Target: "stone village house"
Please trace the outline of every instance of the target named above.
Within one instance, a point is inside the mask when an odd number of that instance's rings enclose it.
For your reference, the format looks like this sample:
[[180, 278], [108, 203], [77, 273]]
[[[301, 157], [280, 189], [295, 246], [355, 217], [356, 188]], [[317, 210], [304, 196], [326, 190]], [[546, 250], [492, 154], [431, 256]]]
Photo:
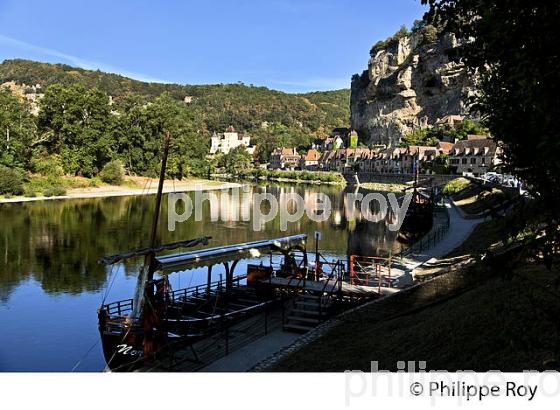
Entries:
[[269, 168], [272, 169], [293, 170], [300, 166], [300, 162], [301, 156], [297, 152], [295, 148], [277, 148], [270, 154], [270, 159]]
[[487, 172], [489, 168], [500, 163], [499, 157], [501, 150], [498, 143], [492, 139], [485, 136], [477, 135], [468, 135], [465, 140], [458, 141], [454, 144], [450, 154], [450, 166], [455, 169], [455, 173], [463, 175], [467, 174], [471, 174], [475, 176], [479, 176]]

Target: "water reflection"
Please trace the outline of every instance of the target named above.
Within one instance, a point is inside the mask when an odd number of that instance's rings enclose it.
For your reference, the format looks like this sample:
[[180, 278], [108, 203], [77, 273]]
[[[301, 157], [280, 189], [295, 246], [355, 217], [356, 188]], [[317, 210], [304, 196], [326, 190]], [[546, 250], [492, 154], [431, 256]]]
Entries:
[[[94, 291], [104, 287], [107, 277], [106, 269], [95, 262], [101, 256], [146, 245], [149, 226], [154, 210], [153, 196], [138, 197], [120, 197], [57, 201], [48, 201], [1, 205], [0, 246], [2, 273], [0, 277], [0, 300], [6, 303], [11, 289], [30, 277], [40, 283], [43, 290], [48, 293], [65, 293], [78, 294], [85, 291]], [[311, 235], [317, 230], [322, 232], [321, 248], [340, 256], [352, 253], [369, 255], [382, 254], [398, 250], [400, 246], [396, 240], [396, 233], [387, 230], [387, 220], [375, 223], [364, 220], [359, 208], [348, 203], [347, 190], [331, 187], [299, 186], [250, 187], [250, 193], [270, 193], [276, 197], [292, 192], [301, 195], [306, 203], [311, 200], [313, 194], [319, 191], [328, 195], [332, 205], [332, 213], [326, 222], [314, 222], [305, 215], [298, 221], [289, 223], [285, 232], [281, 232], [279, 217], [265, 223], [262, 230], [254, 231], [251, 222], [243, 220], [251, 206], [249, 195], [233, 195], [231, 191], [215, 191], [219, 203], [203, 202], [202, 221], [196, 222], [193, 217], [179, 224], [174, 232], [167, 231], [167, 205], [164, 197], [159, 236], [164, 243], [205, 235], [212, 237], [211, 246], [216, 246], [304, 232]], [[129, 275], [137, 273], [138, 261], [129, 261], [124, 267], [124, 273]], [[193, 202], [195, 194], [189, 193]]]
[[[0, 370], [23, 371], [69, 371], [79, 362], [79, 370], [102, 371], [104, 363], [100, 347], [90, 348], [98, 340], [96, 310], [110, 286], [109, 301], [132, 297], [140, 260], [136, 259], [108, 268], [96, 264], [99, 257], [147, 245], [149, 229], [154, 210], [154, 196], [59, 200], [0, 205], [0, 324]], [[340, 258], [350, 254], [382, 255], [399, 250], [395, 232], [387, 231], [387, 221], [370, 223], [348, 205], [346, 192], [337, 187], [298, 186], [251, 186], [252, 193], [269, 192], [277, 198], [283, 193], [295, 192], [308, 202], [314, 193], [322, 192], [328, 195], [332, 204], [332, 212], [329, 219], [323, 222], [315, 222], [304, 215], [299, 221], [288, 223], [286, 232], [280, 231], [279, 217], [265, 223], [262, 230], [254, 231], [251, 221], [240, 220], [236, 215], [243, 215], [251, 205], [243, 196], [236, 197], [230, 192], [216, 192], [220, 202], [214, 206], [207, 201], [202, 204], [202, 221], [196, 222], [193, 218], [178, 224], [174, 233], [167, 230], [167, 201], [164, 197], [159, 235], [162, 242], [171, 242], [204, 235], [211, 236], [210, 247], [300, 233], [312, 235], [317, 230], [323, 232], [320, 247], [328, 254]], [[195, 272], [177, 276], [176, 287], [196, 284]], [[215, 222], [210, 221], [212, 213], [222, 216]], [[86, 351], [90, 352], [86, 359], [82, 357]]]

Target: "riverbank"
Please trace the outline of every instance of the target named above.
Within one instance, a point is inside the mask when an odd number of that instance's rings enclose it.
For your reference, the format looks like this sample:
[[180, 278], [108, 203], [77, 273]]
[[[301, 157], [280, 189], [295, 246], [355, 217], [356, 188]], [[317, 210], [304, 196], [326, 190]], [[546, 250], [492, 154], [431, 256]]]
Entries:
[[[158, 180], [154, 178], [138, 177], [126, 177], [124, 184], [118, 186], [105, 184], [97, 186], [89, 187], [69, 188], [65, 195], [55, 196], [48, 196], [40, 195], [32, 197], [19, 196], [6, 198], [0, 196], [0, 203], [16, 203], [60, 199], [75, 199], [143, 195], [149, 195], [157, 193]], [[216, 181], [201, 179], [190, 179], [181, 181], [169, 180], [164, 181], [163, 193], [217, 190], [242, 187], [240, 183]]]
[[241, 180], [255, 182], [275, 182], [300, 184], [300, 183], [316, 185], [336, 185], [345, 186], [346, 182], [343, 176], [339, 172], [318, 171], [296, 170], [292, 171], [288, 170], [269, 170], [259, 169], [236, 175], [226, 174], [214, 174], [210, 177], [223, 180]]
[[375, 183], [372, 182], [360, 184], [360, 188], [368, 189], [372, 191], [393, 192], [402, 192], [406, 189], [410, 188], [410, 185], [394, 183]]
[[493, 369], [504, 371], [542, 370], [559, 369], [560, 363], [557, 348], [560, 335], [555, 329], [554, 316], [546, 313], [558, 308], [557, 294], [552, 291], [559, 266], [555, 264], [551, 270], [530, 258], [517, 258], [518, 252], [504, 241], [508, 227], [518, 215], [513, 213], [488, 221], [465, 219], [447, 202], [452, 226], [446, 240], [422, 255], [413, 255], [416, 262], [415, 276], [421, 283], [383, 299], [364, 305], [347, 317], [334, 318], [332, 326], [305, 344], [259, 370], [288, 372], [295, 371], [323, 371], [370, 370], [372, 362], [377, 362], [380, 369], [395, 371], [398, 363], [404, 361], [426, 361], [426, 369], [487, 371]]

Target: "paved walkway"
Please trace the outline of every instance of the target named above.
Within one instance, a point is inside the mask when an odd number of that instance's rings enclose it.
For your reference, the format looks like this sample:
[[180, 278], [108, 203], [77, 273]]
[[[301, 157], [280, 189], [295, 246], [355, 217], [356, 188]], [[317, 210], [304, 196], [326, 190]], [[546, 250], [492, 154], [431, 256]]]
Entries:
[[292, 343], [302, 335], [286, 332], [280, 328], [269, 333], [265, 336], [239, 349], [201, 369], [202, 372], [245, 372], [249, 370], [264, 359], [272, 355]]
[[411, 269], [418, 267], [433, 259], [437, 259], [442, 257], [449, 253], [462, 244], [468, 237], [475, 227], [477, 225], [485, 220], [485, 218], [471, 219], [465, 219], [447, 197], [444, 203], [449, 215], [450, 226], [446, 235], [438, 244], [422, 253], [416, 253], [411, 255], [404, 259], [404, 264]]

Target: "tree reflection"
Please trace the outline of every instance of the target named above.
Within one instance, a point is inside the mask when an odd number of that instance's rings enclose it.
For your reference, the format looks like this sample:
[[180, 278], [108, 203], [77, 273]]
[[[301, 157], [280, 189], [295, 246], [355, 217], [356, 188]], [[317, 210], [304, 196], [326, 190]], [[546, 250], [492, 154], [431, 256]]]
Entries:
[[[65, 200], [54, 200], [0, 205], [0, 265], [2, 272], [0, 276], [0, 300], [5, 302], [14, 288], [23, 281], [33, 279], [39, 282], [46, 293], [64, 293], [78, 294], [82, 292], [100, 290], [106, 283], [109, 272], [107, 268], [97, 264], [97, 260], [102, 256], [140, 247], [146, 246], [151, 219], [154, 211], [154, 195], [144, 196]], [[320, 191], [330, 196], [333, 210], [329, 221], [316, 223], [305, 216], [296, 222], [288, 224], [288, 231], [281, 232], [279, 217], [267, 223], [261, 231], [254, 232], [251, 222], [235, 221], [231, 215], [248, 204], [242, 202], [247, 199], [240, 194], [239, 199], [222, 198], [223, 194], [231, 196], [230, 192], [216, 192], [220, 200], [220, 212], [225, 218], [216, 222], [210, 220], [210, 204], [207, 200], [203, 205], [203, 221], [197, 222], [192, 219], [178, 224], [174, 233], [167, 230], [167, 207], [163, 205], [159, 229], [159, 240], [166, 243], [204, 235], [212, 237], [210, 247], [306, 232], [312, 239], [314, 231], [322, 231], [321, 249], [342, 257], [348, 254], [385, 255], [390, 250], [397, 251], [396, 234], [387, 230], [385, 222], [371, 223], [357, 215], [356, 219], [347, 214], [345, 203], [345, 191], [337, 187], [275, 185], [266, 187], [256, 186], [250, 188], [255, 192], [268, 191], [277, 197], [282, 192], [293, 191], [305, 198], [311, 194]], [[128, 275], [136, 275], [140, 261], [130, 260], [125, 263], [124, 272]]]

